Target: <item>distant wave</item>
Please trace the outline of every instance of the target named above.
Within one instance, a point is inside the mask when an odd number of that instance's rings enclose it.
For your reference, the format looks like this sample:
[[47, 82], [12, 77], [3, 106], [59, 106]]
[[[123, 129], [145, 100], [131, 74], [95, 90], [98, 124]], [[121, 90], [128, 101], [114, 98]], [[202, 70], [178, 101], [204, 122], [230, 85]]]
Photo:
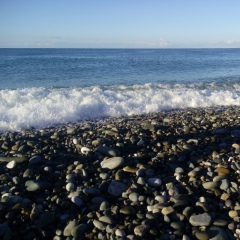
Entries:
[[118, 86], [100, 87], [96, 86], [84, 88], [27, 88], [12, 90], [0, 90], [0, 131], [9, 131], [7, 130], [17, 131], [26, 128], [33, 127], [37, 128], [44, 127], [54, 124], [71, 122], [88, 119], [94, 119], [109, 116], [116, 117], [124, 115], [142, 114], [172, 109], [192, 107], [203, 107], [235, 105], [240, 106], [240, 84], [224, 85], [217, 85], [216, 83], [194, 84], [189, 85], [179, 84], [172, 85], [164, 84], [152, 84], [148, 84], [128, 86], [122, 85]]

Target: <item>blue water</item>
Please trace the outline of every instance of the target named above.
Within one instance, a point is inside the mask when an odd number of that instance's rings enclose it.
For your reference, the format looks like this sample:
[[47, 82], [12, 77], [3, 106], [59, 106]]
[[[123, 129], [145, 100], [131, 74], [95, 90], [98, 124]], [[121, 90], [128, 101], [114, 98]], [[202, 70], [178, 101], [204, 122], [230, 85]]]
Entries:
[[29, 127], [42, 127], [54, 124], [89, 119], [101, 118], [107, 116], [117, 116], [147, 113], [178, 108], [197, 107], [208, 107], [222, 105], [240, 105], [240, 49], [0, 49], [0, 130], [18, 130]]

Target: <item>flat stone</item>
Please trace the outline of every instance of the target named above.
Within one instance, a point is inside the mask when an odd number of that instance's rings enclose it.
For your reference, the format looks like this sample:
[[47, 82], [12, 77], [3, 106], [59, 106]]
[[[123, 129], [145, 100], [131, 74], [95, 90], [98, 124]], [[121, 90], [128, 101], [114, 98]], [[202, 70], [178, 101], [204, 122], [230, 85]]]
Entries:
[[116, 168], [120, 166], [124, 163], [124, 159], [121, 157], [114, 157], [104, 160], [100, 163], [101, 167], [102, 168], [107, 169], [111, 169], [111, 170]]
[[11, 162], [9, 161], [15, 160], [17, 164], [18, 163], [23, 162], [28, 160], [28, 158], [26, 157], [0, 157], [0, 162]]
[[108, 188], [108, 193], [113, 196], [117, 197], [121, 195], [127, 188], [128, 187], [124, 184], [120, 182], [113, 180], [112, 180]]
[[212, 218], [211, 217], [208, 213], [202, 213], [204, 214], [193, 215], [190, 217], [189, 222], [194, 226], [209, 226], [211, 222]]
[[220, 227], [227, 226], [228, 225], [228, 221], [227, 221], [223, 219], [216, 219], [218, 220], [214, 220], [213, 225], [216, 226]]

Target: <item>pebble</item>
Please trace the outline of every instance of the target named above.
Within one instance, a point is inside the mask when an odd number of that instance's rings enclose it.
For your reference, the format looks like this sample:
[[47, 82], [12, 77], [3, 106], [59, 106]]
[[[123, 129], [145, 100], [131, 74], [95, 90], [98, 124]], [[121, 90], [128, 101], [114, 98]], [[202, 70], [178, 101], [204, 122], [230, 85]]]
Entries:
[[76, 219], [71, 220], [73, 221], [69, 221], [65, 228], [64, 227], [63, 235], [67, 237], [71, 236], [71, 234], [73, 230], [77, 225], [78, 223]]
[[27, 191], [31, 191], [44, 190], [51, 187], [51, 184], [49, 182], [42, 180], [29, 180], [25, 182], [25, 186], [27, 190]]
[[218, 182], [210, 181], [208, 182], [203, 183], [203, 187], [208, 190], [212, 190], [218, 186]]
[[[235, 106], [216, 108], [179, 109], [166, 112], [115, 118], [108, 118], [90, 123], [70, 123], [44, 129], [31, 128], [20, 132], [10, 132], [0, 133], [0, 191], [1, 195], [0, 208], [0, 239], [15, 239], [19, 232], [26, 239], [134, 239], [184, 240], [195, 239], [226, 239], [231, 240], [239, 238], [240, 206], [239, 198], [240, 166], [239, 158], [240, 108]], [[11, 168], [13, 160], [17, 164]]]
[[229, 239], [227, 234], [224, 230], [223, 228], [212, 226], [214, 227], [211, 227], [209, 231], [210, 239], [211, 240], [225, 240]]
[[13, 160], [9, 162], [6, 166], [8, 169], [12, 169], [16, 167], [16, 162], [17, 161]]
[[120, 182], [113, 180], [112, 180], [108, 188], [108, 193], [113, 196], [117, 197], [121, 195], [127, 188], [128, 187], [124, 184]]
[[103, 169], [109, 169], [111, 170], [116, 168], [120, 166], [124, 163], [124, 159], [121, 157], [113, 157], [102, 161], [100, 164]]
[[34, 156], [29, 159], [29, 164], [32, 164], [30, 165], [34, 164], [38, 164], [38, 163], [42, 161], [40, 160], [42, 160], [40, 156], [36, 155], [38, 156]]
[[78, 206], [82, 206], [83, 204], [83, 202], [80, 197], [76, 196], [73, 196], [71, 199], [71, 201], [77, 205]]
[[193, 215], [190, 217], [189, 222], [194, 226], [209, 226], [212, 220], [212, 217], [207, 213], [202, 213], [204, 214]]
[[139, 195], [139, 194], [134, 192], [134, 193], [129, 194], [129, 199], [134, 202], [138, 201]]
[[148, 180], [148, 184], [153, 187], [160, 187], [162, 183], [162, 180], [159, 178], [149, 178]]
[[134, 228], [134, 233], [136, 236], [143, 237], [146, 235], [149, 228], [148, 226], [144, 225], [139, 225]]
[[105, 155], [113, 157], [119, 156], [119, 151], [116, 149], [110, 147], [104, 146], [98, 146], [96, 150], [97, 151]]

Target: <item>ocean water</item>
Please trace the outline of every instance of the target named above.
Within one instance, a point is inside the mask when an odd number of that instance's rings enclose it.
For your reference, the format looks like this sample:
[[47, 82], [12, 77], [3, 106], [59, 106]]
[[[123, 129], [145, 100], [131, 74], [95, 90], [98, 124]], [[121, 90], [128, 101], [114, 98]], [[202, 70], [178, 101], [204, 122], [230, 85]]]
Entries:
[[240, 49], [0, 49], [0, 131], [17, 131], [31, 127], [40, 128], [58, 124], [86, 120], [94, 120], [109, 116], [114, 117], [137, 114], [143, 114], [181, 108], [222, 106], [235, 105], [240, 106]]

